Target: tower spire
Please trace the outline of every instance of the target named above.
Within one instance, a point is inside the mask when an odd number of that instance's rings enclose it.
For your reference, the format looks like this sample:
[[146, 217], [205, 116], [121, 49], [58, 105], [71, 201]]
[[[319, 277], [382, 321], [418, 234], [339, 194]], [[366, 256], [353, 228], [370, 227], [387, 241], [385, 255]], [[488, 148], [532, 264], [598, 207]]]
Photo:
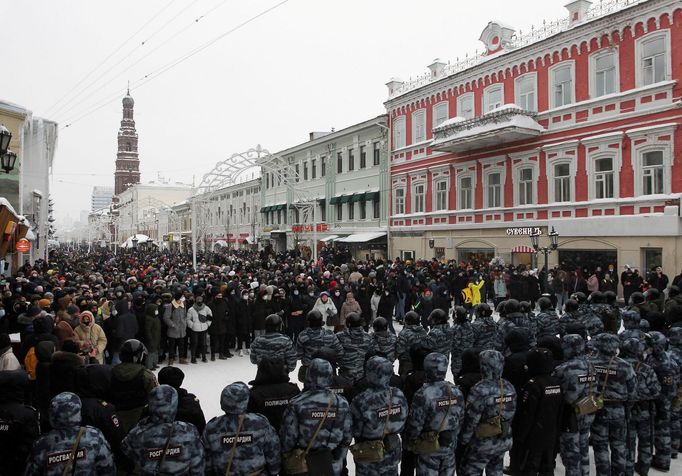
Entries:
[[115, 179], [115, 194], [118, 195], [127, 189], [131, 185], [140, 183], [139, 161], [138, 148], [138, 136], [135, 125], [134, 116], [134, 101], [129, 92], [129, 83], [127, 94], [122, 101], [123, 111], [121, 123], [118, 135], [118, 148], [116, 160]]

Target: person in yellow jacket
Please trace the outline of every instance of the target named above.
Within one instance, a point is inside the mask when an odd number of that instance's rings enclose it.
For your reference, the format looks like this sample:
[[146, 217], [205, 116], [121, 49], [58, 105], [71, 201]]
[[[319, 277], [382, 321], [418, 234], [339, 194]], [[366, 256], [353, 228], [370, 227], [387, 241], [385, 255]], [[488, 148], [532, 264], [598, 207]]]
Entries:
[[477, 283], [470, 281], [465, 288], [461, 291], [463, 298], [466, 309], [471, 309], [477, 305], [481, 303], [481, 289], [486, 282], [482, 279]]
[[107, 339], [102, 327], [95, 323], [94, 315], [89, 311], [83, 311], [80, 315], [80, 324], [74, 329], [75, 337], [79, 344], [82, 351], [88, 351], [88, 358], [93, 358], [100, 364], [104, 364], [104, 353], [107, 343]]

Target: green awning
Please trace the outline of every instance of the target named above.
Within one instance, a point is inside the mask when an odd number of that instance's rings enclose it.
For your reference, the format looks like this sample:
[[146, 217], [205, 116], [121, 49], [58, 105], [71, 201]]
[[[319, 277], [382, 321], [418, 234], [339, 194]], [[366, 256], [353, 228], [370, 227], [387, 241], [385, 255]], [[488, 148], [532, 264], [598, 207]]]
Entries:
[[339, 198], [341, 197], [332, 197], [329, 202], [330, 204], [334, 205], [338, 203], [339, 203]]
[[266, 207], [261, 207], [260, 212], [263, 213], [267, 212], [269, 209], [269, 207], [265, 206]]
[[317, 199], [317, 200], [320, 205], [320, 206], [324, 206], [326, 202], [326, 199], [324, 198], [321, 198]]
[[351, 195], [343, 195], [339, 197], [338, 203], [346, 203], [350, 202], [351, 198]]
[[351, 200], [352, 203], [360, 202], [365, 200], [365, 193], [355, 193], [357, 194], [353, 194]]
[[365, 193], [364, 201], [378, 201], [380, 196], [380, 192], [379, 191], [375, 191], [373, 192], [369, 192]]

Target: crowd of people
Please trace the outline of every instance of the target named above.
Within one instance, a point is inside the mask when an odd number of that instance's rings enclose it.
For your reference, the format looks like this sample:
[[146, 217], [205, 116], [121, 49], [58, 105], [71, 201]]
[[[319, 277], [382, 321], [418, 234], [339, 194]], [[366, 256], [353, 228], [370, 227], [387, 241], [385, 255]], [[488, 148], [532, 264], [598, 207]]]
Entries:
[[[54, 250], [47, 261], [24, 266], [15, 276], [0, 277], [0, 474], [234, 474], [345, 474], [351, 457], [358, 475], [406, 475], [553, 474], [558, 454], [569, 475], [589, 475], [589, 445], [593, 448], [597, 474], [648, 474], [650, 468], [667, 471], [680, 446], [682, 339], [682, 298], [679, 275], [670, 283], [659, 267], [643, 278], [627, 265], [619, 279], [627, 301], [618, 302], [618, 278], [613, 266], [592, 271], [557, 268], [539, 271], [492, 262], [486, 265], [435, 261], [355, 261], [342, 251], [324, 251], [317, 262], [305, 261], [295, 252], [237, 250], [199, 255], [199, 267], [192, 269], [190, 256], [140, 248], [115, 254], [106, 250]], [[224, 414], [206, 421], [198, 399], [182, 386], [186, 371], [209, 361], [235, 359], [254, 367], [254, 381], [226, 384], [219, 399]], [[289, 375], [298, 368], [297, 385]], [[507, 451], [510, 466], [502, 468]]]

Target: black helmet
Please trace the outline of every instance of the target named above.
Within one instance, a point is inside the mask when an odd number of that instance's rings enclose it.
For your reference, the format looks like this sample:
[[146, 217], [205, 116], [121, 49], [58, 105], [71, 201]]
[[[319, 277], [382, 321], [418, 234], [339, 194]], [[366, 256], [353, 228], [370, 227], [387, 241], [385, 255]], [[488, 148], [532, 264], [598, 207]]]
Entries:
[[603, 293], [599, 291], [595, 291], [590, 294], [590, 295], [588, 299], [589, 302], [593, 304], [600, 304], [605, 302], [605, 298]]
[[447, 323], [448, 319], [448, 315], [442, 309], [438, 308], [432, 311], [429, 317], [430, 322], [435, 325], [439, 324], [443, 324]]
[[375, 332], [387, 331], [388, 327], [388, 323], [386, 319], [382, 317], [378, 317], [373, 321], [372, 326]]
[[317, 310], [311, 310], [307, 315], [307, 320], [310, 327], [314, 328], [318, 328], [322, 326], [323, 322], [323, 318], [321, 313]]
[[329, 347], [323, 346], [318, 349], [313, 353], [312, 357], [313, 359], [318, 358], [325, 360], [330, 363], [332, 367], [336, 368], [338, 359], [338, 355], [336, 351]]
[[615, 304], [617, 299], [617, 296], [615, 292], [611, 291], [606, 291], [602, 294], [604, 294], [605, 302], [609, 304]]
[[145, 362], [147, 355], [147, 350], [143, 343], [136, 339], [130, 339], [124, 342], [120, 350], [119, 357], [122, 362], [143, 364]]
[[544, 311], [545, 310], [550, 309], [552, 306], [552, 302], [550, 298], [546, 297], [541, 297], [538, 301], [539, 308]]
[[475, 310], [477, 317], [487, 317], [492, 316], [493, 312], [489, 304], [485, 303], [480, 303], [482, 304], [477, 305], [475, 309]]
[[411, 325], [416, 325], [420, 324], [421, 320], [420, 316], [414, 311], [410, 311], [405, 314], [405, 320], [406, 324]]
[[631, 304], [634, 305], [642, 304], [645, 302], [645, 298], [643, 293], [639, 292], [635, 292], [631, 294], [630, 299]]
[[648, 301], [654, 301], [660, 298], [660, 292], [657, 288], [653, 287], [650, 287], [646, 292], [645, 296]]
[[521, 301], [519, 304], [519, 311], [523, 313], [529, 313], [531, 310], [531, 306], [530, 302], [526, 301]]
[[676, 285], [671, 285], [669, 288], [669, 292], [668, 296], [671, 297], [672, 297], [676, 296], [680, 294], [680, 288]]
[[516, 313], [520, 311], [520, 302], [515, 299], [510, 299], [505, 302], [504, 309], [505, 314]]
[[506, 314], [506, 303], [507, 301], [506, 300], [498, 303], [495, 310], [497, 311], [500, 317], [504, 317]]
[[276, 314], [271, 314], [266, 317], [265, 322], [265, 328], [266, 332], [277, 332], [281, 331], [282, 327], [282, 320], [280, 316]]
[[576, 312], [579, 308], [579, 302], [574, 299], [570, 299], [566, 301], [565, 306], [565, 311], [568, 312]]
[[462, 323], [468, 321], [468, 312], [464, 307], [460, 306], [456, 306], [454, 309], [454, 314], [456, 322]]
[[571, 295], [571, 299], [575, 300], [580, 304], [584, 304], [587, 300], [587, 296], [582, 292], [576, 292]]
[[349, 328], [360, 327], [364, 324], [363, 320], [360, 314], [359, 314], [355, 312], [350, 312], [346, 317], [346, 321]]

